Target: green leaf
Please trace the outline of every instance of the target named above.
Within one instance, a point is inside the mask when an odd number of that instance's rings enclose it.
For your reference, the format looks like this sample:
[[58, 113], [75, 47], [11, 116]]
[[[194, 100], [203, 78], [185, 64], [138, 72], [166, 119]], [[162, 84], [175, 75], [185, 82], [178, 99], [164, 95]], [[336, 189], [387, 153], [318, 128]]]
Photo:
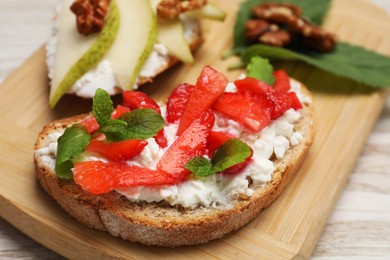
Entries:
[[96, 119], [99, 125], [99, 126], [103, 126], [108, 122], [111, 120], [111, 114], [114, 110], [112, 101], [111, 100], [110, 96], [105, 90], [98, 88], [100, 89], [97, 89], [95, 94], [93, 98], [92, 111], [92, 112]]
[[73, 174], [71, 170], [73, 168], [73, 164], [72, 160], [85, 151], [85, 149], [91, 140], [91, 136], [83, 126], [79, 124], [74, 124], [74, 125], [66, 129], [64, 133], [58, 140], [57, 156], [56, 161], [55, 170], [58, 177], [66, 179], [73, 179]]
[[273, 74], [273, 68], [270, 63], [268, 59], [264, 59], [258, 56], [255, 56], [251, 58], [250, 62], [247, 67], [247, 76], [255, 78], [264, 82], [271, 86], [275, 83], [275, 78]]
[[202, 177], [206, 177], [214, 173], [212, 166], [209, 160], [203, 157], [199, 156], [196, 157], [191, 159], [184, 167], [188, 170], [192, 172], [196, 176]]
[[129, 131], [132, 132], [132, 138], [141, 139], [145, 140], [154, 136], [165, 126], [165, 122], [162, 116], [152, 109], [138, 109], [131, 111], [131, 113], [126, 113], [121, 116], [120, 119], [126, 121], [128, 124]]
[[215, 152], [211, 161], [203, 157], [199, 156], [191, 159], [184, 167], [188, 170], [192, 172], [195, 176], [204, 177], [217, 173], [222, 172], [233, 166], [246, 161], [252, 154], [252, 149], [245, 143], [235, 138], [233, 138], [228, 140], [221, 146]]
[[238, 12], [234, 29], [234, 48], [236, 51], [240, 51], [240, 49], [244, 48], [249, 44], [246, 42], [245, 31], [245, 25], [246, 21], [252, 17], [251, 9], [256, 5], [263, 3], [267, 3], [271, 2], [276, 3], [288, 3], [302, 7], [303, 14], [306, 18], [317, 24], [322, 24], [324, 18], [330, 6], [331, 0], [316, 0], [315, 3], [311, 0], [251, 0], [247, 0], [241, 4]]
[[100, 130], [106, 137], [107, 141], [117, 142], [125, 140], [132, 139], [132, 133], [129, 131], [128, 126], [126, 121], [120, 120], [110, 120], [110, 121], [100, 128]]
[[277, 60], [300, 60], [326, 71], [330, 72], [336, 75], [345, 77], [359, 82], [378, 87], [390, 87], [390, 58], [362, 48], [344, 43], [338, 43], [334, 51], [326, 54], [310, 52], [303, 53], [281, 48], [262, 45], [254, 45], [245, 50], [241, 57], [242, 61], [245, 63], [249, 63], [252, 57], [259, 56], [266, 58]]
[[213, 166], [213, 171], [217, 173], [218, 172], [222, 172], [231, 167], [237, 164], [244, 162], [252, 155], [252, 151], [250, 147], [245, 143], [238, 139], [233, 138], [226, 141], [221, 147], [217, 149], [212, 158], [211, 163]]
[[106, 135], [107, 140], [115, 142], [130, 139], [138, 139], [145, 140], [154, 136], [161, 130], [164, 128], [165, 122], [161, 115], [151, 109], [137, 109], [130, 112], [125, 113], [117, 120], [111, 120], [99, 129]]

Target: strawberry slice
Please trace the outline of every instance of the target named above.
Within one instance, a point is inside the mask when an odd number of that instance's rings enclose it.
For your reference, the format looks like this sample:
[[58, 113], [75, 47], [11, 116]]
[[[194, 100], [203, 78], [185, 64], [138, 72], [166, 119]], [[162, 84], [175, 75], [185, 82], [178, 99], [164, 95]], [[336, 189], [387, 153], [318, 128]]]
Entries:
[[142, 92], [136, 91], [123, 91], [123, 105], [133, 110], [133, 109], [144, 108], [149, 108], [154, 110], [158, 113], [161, 114], [161, 110], [158, 104], [151, 98], [146, 94]]
[[[152, 109], [161, 115], [161, 110], [159, 105], [151, 98], [146, 94], [142, 92], [136, 91], [123, 91], [123, 105], [131, 109], [145, 108], [149, 108]], [[168, 142], [166, 138], [164, 133], [164, 129], [162, 129], [154, 138], [156, 142], [161, 148], [165, 148], [168, 144]]]
[[291, 88], [289, 76], [287, 74], [284, 70], [277, 70], [273, 72], [273, 74], [275, 77], [274, 89], [279, 93], [287, 93], [290, 89]]
[[194, 86], [186, 83], [185, 83], [178, 85], [168, 98], [167, 107], [167, 121], [171, 123], [173, 123], [181, 118], [184, 112], [186, 106], [190, 97], [190, 96], [194, 89]]
[[179, 136], [203, 113], [209, 109], [212, 105], [223, 93], [227, 85], [228, 80], [225, 76], [209, 66], [203, 67], [203, 69], [197, 81], [194, 89], [190, 96], [190, 97], [186, 106], [180, 122], [177, 134]]
[[248, 77], [243, 79], [237, 80], [234, 82], [236, 86], [239, 93], [245, 94], [251, 96], [265, 97], [269, 100], [272, 105], [271, 114], [271, 118], [272, 120], [276, 119], [285, 113], [288, 109], [292, 108], [297, 109], [301, 108], [301, 105], [299, 101], [296, 97], [295, 93], [290, 94], [289, 91], [290, 87], [290, 83], [288, 75], [286, 74], [284, 70], [279, 70], [274, 72], [276, 79], [275, 88], [272, 87], [263, 82], [253, 78]]
[[99, 127], [98, 123], [93, 115], [91, 115], [79, 123], [85, 127], [90, 134], [97, 130]]
[[289, 92], [287, 93], [289, 100], [290, 98], [290, 104], [291, 102], [290, 108], [293, 108], [295, 110], [301, 109], [302, 107], [302, 105], [295, 92]]
[[262, 95], [255, 95], [249, 92], [243, 93], [238, 92], [236, 93], [225, 93], [216, 101], [214, 105], [214, 109], [224, 114], [229, 117], [238, 122], [252, 131], [256, 132], [260, 131], [271, 122], [271, 115], [272, 105], [269, 101], [266, 96]]
[[97, 153], [107, 159], [116, 162], [128, 160], [140, 154], [144, 148], [148, 143], [147, 141], [133, 139], [116, 142], [109, 143], [99, 140], [93, 139], [87, 147], [86, 150], [88, 151]]
[[116, 119], [123, 115], [124, 113], [132, 111], [129, 108], [121, 105], [117, 105], [117, 107], [115, 111], [111, 114], [111, 118], [114, 119]]
[[137, 166], [130, 166], [125, 163], [114, 163], [112, 162], [106, 163], [99, 161], [91, 161], [87, 162], [81, 162], [75, 163], [73, 170], [74, 177], [74, 181], [85, 190], [94, 194], [101, 194], [109, 192], [118, 188], [141, 186], [166, 185], [175, 184], [176, 180], [170, 175], [153, 170]]
[[159, 171], [171, 174], [183, 182], [190, 173], [184, 166], [190, 159], [204, 154], [206, 147], [209, 134], [214, 124], [215, 119], [213, 114], [209, 109], [201, 114], [201, 116], [192, 123], [172, 145], [165, 153], [159, 161], [157, 165], [158, 172]]
[[267, 93], [271, 93], [275, 90], [270, 86], [264, 82], [250, 77], [246, 77], [246, 78], [233, 81], [236, 86], [238, 92], [243, 93], [247, 91], [257, 95], [267, 95]]
[[211, 131], [209, 135], [207, 147], [207, 153], [210, 159], [211, 158], [212, 158], [215, 151], [224, 143], [228, 140], [235, 137], [233, 137], [233, 136], [223, 132], [213, 131]]

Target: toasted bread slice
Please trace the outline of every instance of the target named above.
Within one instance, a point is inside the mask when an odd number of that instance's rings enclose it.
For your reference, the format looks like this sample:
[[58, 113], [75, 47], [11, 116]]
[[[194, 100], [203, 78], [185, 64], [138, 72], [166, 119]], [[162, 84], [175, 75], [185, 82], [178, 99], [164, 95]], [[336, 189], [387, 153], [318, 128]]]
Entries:
[[[112, 235], [123, 239], [148, 245], [171, 247], [199, 244], [219, 238], [228, 233], [241, 227], [257, 216], [261, 210], [270, 205], [281, 193], [286, 187], [303, 162], [314, 137], [313, 110], [313, 102], [304, 104], [299, 121], [295, 123], [295, 129], [302, 134], [303, 139], [298, 145], [290, 147], [283, 158], [274, 160], [275, 170], [270, 181], [264, 187], [257, 187], [253, 195], [241, 197], [231, 203], [231, 208], [200, 207], [193, 209], [183, 208], [179, 206], [171, 206], [167, 203], [136, 203], [128, 200], [115, 191], [102, 195], [93, 195], [83, 190], [71, 180], [63, 180], [58, 178], [46, 161], [35, 152], [35, 159], [36, 173], [39, 181], [45, 191], [60, 204], [64, 210], [78, 221], [91, 228], [108, 232]], [[47, 146], [52, 141], [50, 135], [68, 126], [85, 118], [89, 114], [85, 114], [56, 121], [46, 126], [40, 133], [35, 145], [35, 151]], [[312, 96], [303, 85], [300, 90], [307, 96]]]

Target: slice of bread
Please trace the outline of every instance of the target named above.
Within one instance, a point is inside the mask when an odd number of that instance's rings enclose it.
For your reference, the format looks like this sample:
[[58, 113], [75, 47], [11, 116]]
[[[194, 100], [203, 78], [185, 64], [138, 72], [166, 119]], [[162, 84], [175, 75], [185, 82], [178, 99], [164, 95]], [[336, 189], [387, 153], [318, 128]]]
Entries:
[[[108, 232], [112, 235], [123, 239], [148, 245], [171, 247], [199, 244], [219, 238], [228, 233], [241, 227], [257, 216], [261, 210], [270, 205], [281, 193], [302, 164], [314, 137], [313, 110], [313, 102], [304, 104], [301, 118], [295, 125], [295, 129], [303, 135], [303, 139], [300, 144], [291, 147], [285, 154], [283, 158], [274, 160], [275, 170], [272, 176], [272, 180], [263, 187], [257, 187], [252, 197], [243, 196], [232, 202], [231, 207], [227, 209], [208, 207], [201, 207], [194, 209], [187, 209], [175, 206], [171, 206], [167, 203], [135, 203], [128, 200], [115, 191], [102, 195], [93, 195], [83, 190], [71, 180], [65, 180], [59, 179], [42, 158], [35, 153], [35, 160], [36, 172], [39, 182], [47, 193], [58, 202], [64, 210], [78, 221], [89, 227]], [[85, 118], [89, 114], [85, 114], [56, 121], [48, 125], [41, 131], [34, 147], [35, 151], [48, 145], [51, 141], [49, 137], [51, 133], [61, 130], [72, 124]], [[303, 85], [300, 90], [307, 96], [312, 96]]]

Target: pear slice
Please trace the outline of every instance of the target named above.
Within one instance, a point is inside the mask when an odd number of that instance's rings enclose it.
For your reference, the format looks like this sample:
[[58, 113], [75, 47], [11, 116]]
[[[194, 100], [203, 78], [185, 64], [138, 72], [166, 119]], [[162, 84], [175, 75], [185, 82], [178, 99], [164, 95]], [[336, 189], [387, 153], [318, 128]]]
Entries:
[[49, 100], [49, 105], [52, 109], [61, 98], [78, 79], [97, 64], [107, 52], [114, 41], [119, 30], [120, 22], [120, 16], [117, 5], [115, 0], [110, 1], [109, 11], [105, 20], [105, 25], [99, 35], [93, 35], [86, 37], [79, 34], [76, 29], [75, 18], [72, 12], [67, 7], [73, 3], [73, 0], [65, 0], [63, 3], [60, 19], [59, 36], [56, 51], [55, 61]]
[[186, 39], [184, 33], [184, 28], [182, 22], [178, 19], [158, 19], [158, 26], [159, 30], [158, 32], [157, 41], [161, 43], [168, 49], [168, 53], [172, 55], [187, 64], [193, 64], [194, 60], [189, 44]]
[[211, 3], [207, 3], [206, 5], [199, 9], [187, 12], [184, 14], [190, 17], [203, 18], [211, 19], [213, 20], [224, 21], [226, 17], [226, 15], [225, 11], [224, 11], [215, 5]]
[[112, 46], [105, 57], [109, 60], [113, 69], [116, 78], [120, 86], [124, 89], [132, 89], [142, 66], [153, 49], [153, 47], [157, 37], [157, 32], [158, 28], [155, 14], [154, 14], [149, 0], [116, 0], [119, 9], [121, 13], [120, 23], [121, 25], [117, 36]]

